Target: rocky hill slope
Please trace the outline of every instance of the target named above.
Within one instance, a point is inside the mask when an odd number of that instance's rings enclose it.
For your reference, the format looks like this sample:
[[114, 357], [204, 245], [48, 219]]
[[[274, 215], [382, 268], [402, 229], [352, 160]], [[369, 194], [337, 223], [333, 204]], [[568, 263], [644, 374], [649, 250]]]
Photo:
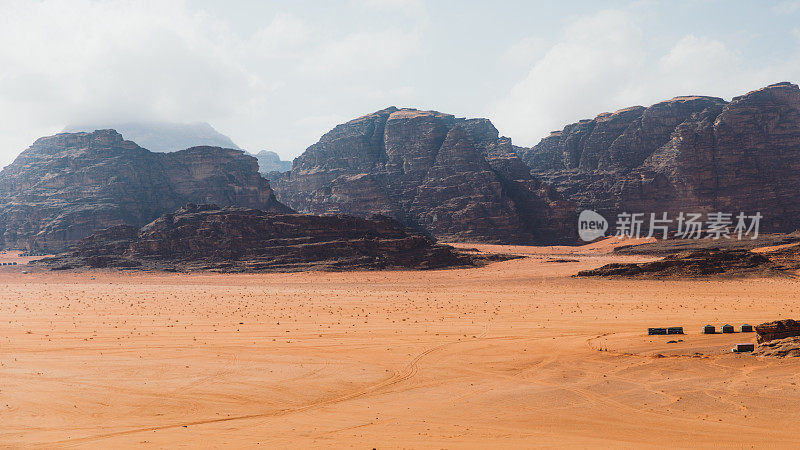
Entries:
[[567, 236], [572, 239], [573, 206], [559, 200], [549, 188], [532, 177], [527, 166], [516, 155], [510, 139], [501, 137], [488, 119], [464, 119], [437, 112], [391, 107], [337, 126], [295, 160], [291, 172], [273, 183], [279, 199], [296, 210], [316, 214], [344, 213], [365, 216], [377, 213], [392, 217], [407, 225], [425, 230], [440, 240], [455, 241], [528, 243], [554, 241]]
[[101, 130], [90, 133], [64, 133], [39, 139], [0, 172], [0, 248], [19, 248], [57, 251], [97, 231], [116, 225], [130, 225], [139, 227], [167, 212], [173, 211], [187, 202], [214, 203], [225, 206], [242, 206], [280, 212], [291, 211], [276, 200], [268, 182], [259, 175], [256, 159], [237, 150], [214, 147], [196, 147], [172, 153], [153, 153], [125, 140], [115, 130]]
[[129, 226], [112, 227], [80, 241], [65, 254], [38, 262], [54, 269], [101, 268], [114, 268], [156, 270], [206, 270], [226, 272], [284, 271], [317, 269], [334, 270], [407, 268], [426, 269], [473, 265], [479, 261], [479, 257], [460, 253], [451, 247], [435, 244], [429, 237], [404, 230], [400, 223], [384, 217], [366, 219], [349, 216], [317, 216], [301, 214], [276, 214], [248, 208], [220, 208], [215, 205], [195, 205], [189, 204], [174, 213], [167, 214], [140, 229]]
[[568, 125], [561, 131], [554, 132], [531, 149], [518, 149], [518, 154], [531, 168], [534, 175], [550, 183], [561, 193], [584, 208], [598, 210], [613, 223], [618, 212], [668, 213], [674, 218], [680, 211], [701, 213], [716, 212], [762, 214], [761, 231], [790, 232], [800, 227], [800, 92], [797, 85], [785, 82], [771, 85], [735, 98], [730, 102], [711, 97], [679, 97], [647, 107], [632, 107]]

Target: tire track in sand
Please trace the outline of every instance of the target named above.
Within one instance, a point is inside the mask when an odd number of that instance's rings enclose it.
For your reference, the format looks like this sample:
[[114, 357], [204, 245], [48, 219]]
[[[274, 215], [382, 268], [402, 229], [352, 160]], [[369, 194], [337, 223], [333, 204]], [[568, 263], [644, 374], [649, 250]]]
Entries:
[[[314, 402], [298, 407], [281, 409], [273, 411], [220, 418], [191, 421], [158, 426], [136, 428], [132, 429], [77, 438], [44, 443], [39, 445], [60, 445], [68, 447], [77, 446], [83, 443], [93, 441], [145, 432], [165, 430], [184, 427], [229, 422], [243, 420], [276, 417], [309, 410], [315, 408], [334, 404], [366, 396], [413, 378], [419, 372], [419, 362], [426, 356], [447, 346], [460, 343], [465, 341], [450, 341], [427, 349], [415, 356], [406, 366], [402, 372], [396, 372], [388, 378], [370, 386], [342, 395]], [[477, 338], [484, 338], [488, 332], [488, 323], [484, 325], [484, 330]]]

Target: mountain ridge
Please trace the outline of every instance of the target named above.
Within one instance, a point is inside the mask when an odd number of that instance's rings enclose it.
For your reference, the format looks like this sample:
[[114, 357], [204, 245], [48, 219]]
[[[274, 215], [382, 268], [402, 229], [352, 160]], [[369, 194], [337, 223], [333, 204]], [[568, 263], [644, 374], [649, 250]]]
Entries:
[[58, 251], [98, 230], [117, 225], [141, 226], [163, 214], [191, 202], [250, 207], [271, 211], [291, 211], [276, 200], [268, 181], [259, 175], [256, 159], [240, 150], [201, 146], [170, 153], [156, 153], [142, 148], [113, 130], [100, 130], [89, 133], [64, 133], [39, 139], [0, 172], [0, 247]]
[[622, 114], [600, 114], [595, 118], [572, 123], [544, 138], [535, 147], [519, 150], [520, 157], [528, 163], [534, 176], [554, 186], [557, 191], [583, 208], [594, 209], [610, 219], [620, 212], [667, 213], [673, 217], [682, 212], [762, 213], [762, 231], [791, 232], [800, 226], [800, 130], [800, 90], [796, 84], [781, 81], [736, 97], [729, 102], [714, 97], [694, 96], [677, 97], [646, 107], [626, 108]]
[[422, 229], [441, 240], [497, 243], [508, 242], [522, 243], [543, 242], [568, 234], [561, 230], [571, 226], [564, 218], [569, 206], [552, 197], [549, 188], [532, 178], [527, 167], [516, 155], [510, 139], [501, 136], [488, 119], [466, 119], [435, 111], [389, 107], [338, 125], [294, 160], [292, 170], [273, 182], [279, 200], [299, 211], [317, 214], [344, 213], [365, 216], [376, 213], [389, 216], [411, 227]]

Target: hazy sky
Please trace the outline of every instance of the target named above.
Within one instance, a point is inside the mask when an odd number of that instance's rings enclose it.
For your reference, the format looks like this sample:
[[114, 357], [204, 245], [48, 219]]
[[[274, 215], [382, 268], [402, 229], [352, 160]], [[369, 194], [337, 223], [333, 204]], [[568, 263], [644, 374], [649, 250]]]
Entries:
[[274, 149], [285, 159], [296, 156], [334, 125], [390, 105], [434, 109], [462, 117], [489, 117], [501, 132], [520, 145], [533, 145], [550, 131], [576, 120], [634, 104], [646, 105], [678, 95], [703, 94], [729, 98], [777, 81], [800, 81], [800, 2], [712, 1], [517, 1], [374, 0], [241, 2], [231, 1], [0, 1], [0, 164], [5, 165], [38, 137], [58, 132], [68, 123], [156, 120], [184, 122], [207, 121], [246, 150]]

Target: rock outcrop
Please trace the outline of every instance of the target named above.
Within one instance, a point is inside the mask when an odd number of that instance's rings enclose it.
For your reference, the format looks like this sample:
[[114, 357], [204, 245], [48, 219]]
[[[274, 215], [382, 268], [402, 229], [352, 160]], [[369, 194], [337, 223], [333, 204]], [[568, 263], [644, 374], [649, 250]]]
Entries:
[[783, 339], [778, 339], [762, 343], [758, 345], [752, 354], [758, 356], [778, 358], [791, 357], [800, 357], [800, 337], [795, 336]]
[[[772, 260], [787, 270], [800, 271], [800, 244], [795, 242], [793, 243], [787, 243], [784, 245], [773, 248], [766, 248], [764, 254], [766, 255]], [[800, 233], [794, 233], [789, 236], [796, 236]]]
[[746, 250], [736, 250], [702, 249], [671, 254], [660, 260], [646, 263], [611, 263], [596, 269], [580, 271], [577, 276], [625, 277], [648, 278], [687, 278], [717, 276], [735, 277], [752, 276], [784, 276], [783, 272], [778, 269], [768, 257]]
[[755, 328], [757, 335], [757, 341], [759, 344], [785, 338], [800, 336], [800, 322], [792, 319], [787, 319], [759, 324]]
[[155, 270], [246, 272], [270, 271], [380, 269], [404, 268], [429, 269], [473, 265], [481, 261], [481, 257], [458, 252], [450, 246], [436, 244], [427, 236], [405, 230], [400, 223], [385, 217], [367, 219], [344, 215], [320, 216], [300, 214], [276, 214], [248, 208], [220, 208], [215, 205], [190, 205], [165, 215], [138, 230], [129, 226], [113, 227], [81, 240], [65, 254], [37, 262], [55, 269], [108, 268]]
[[115, 130], [99, 130], [91, 133], [65, 133], [39, 139], [0, 172], [0, 248], [21, 248], [35, 250], [59, 251], [96, 231], [117, 225], [130, 225], [138, 228], [167, 212], [171, 212], [187, 202], [214, 203], [225, 206], [242, 206], [277, 212], [292, 211], [276, 200], [268, 182], [259, 175], [256, 159], [238, 150], [215, 147], [196, 147], [171, 153], [153, 153], [125, 140]]
[[800, 90], [797, 85], [785, 82], [772, 85], [735, 98], [730, 102], [711, 97], [679, 97], [647, 107], [633, 107], [566, 126], [562, 131], [554, 132], [531, 149], [519, 149], [518, 153], [532, 169], [532, 173], [551, 184], [561, 193], [584, 208], [596, 210], [614, 222], [619, 212], [668, 213], [674, 218], [680, 211], [701, 213], [716, 212], [762, 214], [761, 231], [792, 232], [800, 226], [800, 138]]
[[531, 176], [527, 167], [517, 156], [509, 138], [501, 137], [488, 119], [464, 119], [437, 112], [391, 107], [337, 126], [295, 160], [291, 172], [273, 183], [279, 199], [296, 210], [316, 214], [344, 213], [365, 216], [377, 213], [394, 218], [406, 225], [424, 230], [441, 240], [454, 241], [525, 243], [574, 239], [574, 206], [566, 202], [562, 202], [551, 189]]

